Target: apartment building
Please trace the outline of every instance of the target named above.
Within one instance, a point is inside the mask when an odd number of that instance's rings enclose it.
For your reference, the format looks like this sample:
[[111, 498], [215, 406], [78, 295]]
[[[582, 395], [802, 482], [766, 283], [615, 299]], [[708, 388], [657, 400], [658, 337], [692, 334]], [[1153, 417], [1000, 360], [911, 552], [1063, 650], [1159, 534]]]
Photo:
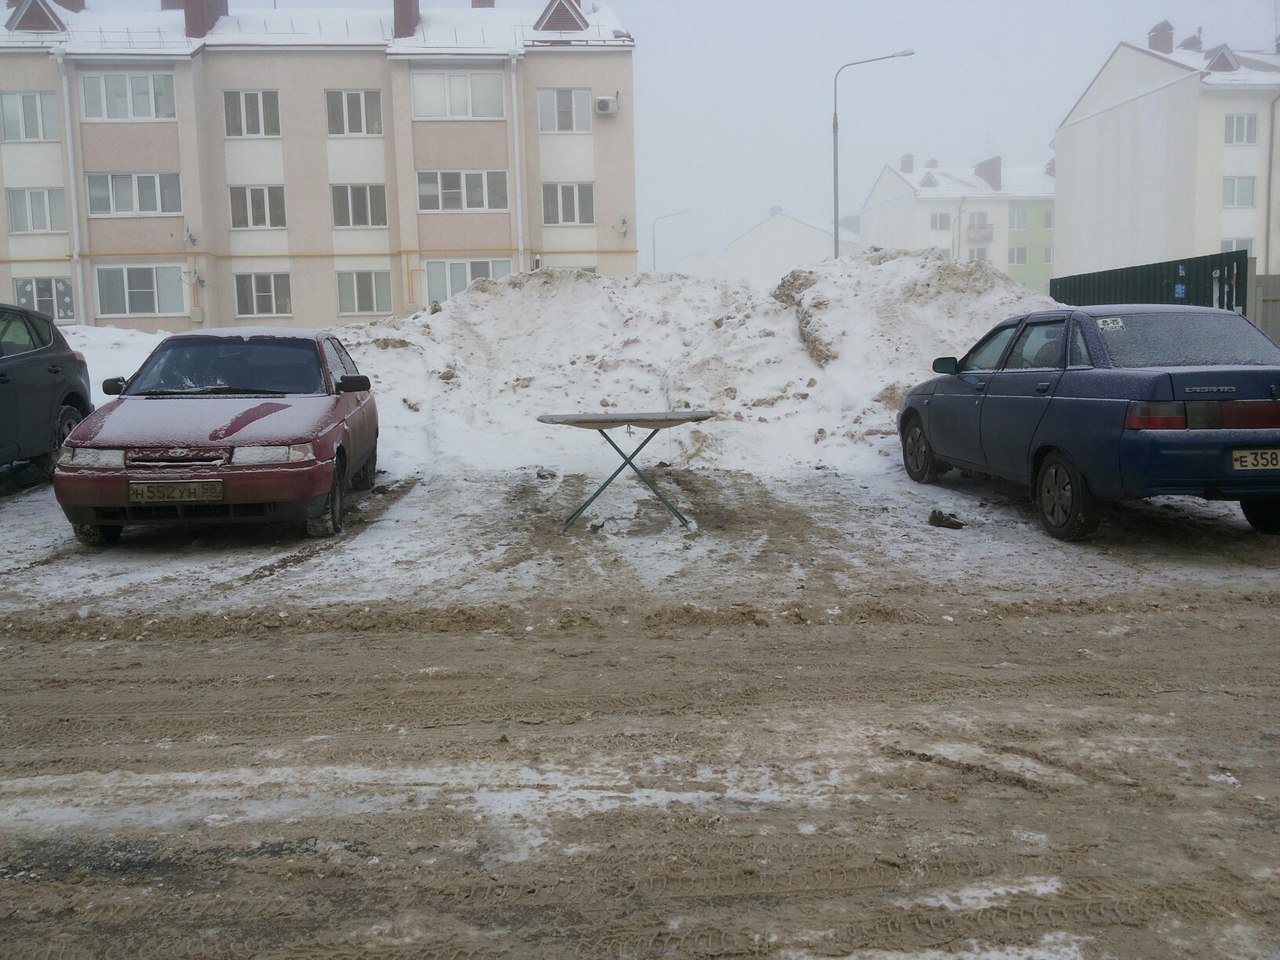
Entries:
[[1239, 52], [1224, 44], [1206, 48], [1200, 29], [1175, 44], [1175, 28], [1164, 20], [1149, 31], [1147, 47], [1120, 43], [1058, 128], [1055, 139], [1058, 213], [1056, 271], [1060, 276], [1244, 249], [1258, 260], [1257, 274], [1280, 274], [1280, 251], [1277, 247], [1277, 102], [1280, 97], [1280, 43], [1273, 51]]
[[586, 0], [553, 0], [534, 9], [506, 5], [505, 0], [472, 0], [470, 8], [431, 9], [417, 0], [386, 0], [386, 10], [339, 9], [287, 0], [153, 0], [154, 10], [136, 0], [10, 0], [0, 37], [0, 225], [0, 298], [35, 306], [62, 321], [154, 330], [238, 325], [325, 326], [408, 312], [451, 297], [477, 279], [548, 266], [627, 276], [636, 270], [632, 39], [609, 10]]
[[1047, 293], [1055, 258], [1055, 165], [1005, 167], [1000, 157], [991, 157], [969, 168], [943, 168], [932, 158], [917, 171], [913, 155], [902, 156], [897, 167], [883, 168], [858, 215], [863, 244], [911, 249], [942, 248], [954, 259], [987, 261], [1033, 291]]

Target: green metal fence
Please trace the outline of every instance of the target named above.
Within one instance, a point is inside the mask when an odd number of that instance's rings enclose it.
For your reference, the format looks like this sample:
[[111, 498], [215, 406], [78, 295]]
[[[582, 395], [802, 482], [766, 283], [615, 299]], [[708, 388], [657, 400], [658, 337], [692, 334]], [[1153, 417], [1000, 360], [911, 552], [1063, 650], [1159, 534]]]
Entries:
[[1232, 309], [1248, 317], [1251, 277], [1248, 251], [1241, 250], [1232, 252], [1141, 265], [1052, 279], [1050, 283], [1050, 295], [1059, 302], [1075, 306], [1130, 303], [1184, 304]]

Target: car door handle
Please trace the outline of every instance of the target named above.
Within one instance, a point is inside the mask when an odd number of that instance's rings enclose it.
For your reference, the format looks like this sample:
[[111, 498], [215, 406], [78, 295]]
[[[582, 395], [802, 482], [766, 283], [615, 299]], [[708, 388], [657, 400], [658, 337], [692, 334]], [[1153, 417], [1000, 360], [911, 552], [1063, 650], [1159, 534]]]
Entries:
[[1036, 389], [1038, 393], [1047, 393], [1051, 385], [1049, 382], [1041, 382], [1036, 385]]
[[56, 364], [50, 364], [47, 368], [47, 372], [52, 374], [56, 374], [61, 372], [61, 367]]
[[979, 382], [974, 384], [974, 388], [976, 392], [981, 392], [985, 391], [986, 386], [986, 382]]
[[7, 374], [0, 373], [0, 384], [6, 384], [11, 382], [11, 377]]

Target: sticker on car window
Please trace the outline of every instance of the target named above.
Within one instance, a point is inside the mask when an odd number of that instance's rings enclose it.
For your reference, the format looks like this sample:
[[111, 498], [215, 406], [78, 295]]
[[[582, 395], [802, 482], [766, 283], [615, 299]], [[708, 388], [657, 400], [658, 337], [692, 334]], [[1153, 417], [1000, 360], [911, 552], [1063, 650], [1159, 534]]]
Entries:
[[1100, 331], [1119, 331], [1124, 329], [1124, 322], [1122, 318], [1118, 317], [1112, 317], [1108, 318], [1101, 318], [1097, 320], [1097, 326]]

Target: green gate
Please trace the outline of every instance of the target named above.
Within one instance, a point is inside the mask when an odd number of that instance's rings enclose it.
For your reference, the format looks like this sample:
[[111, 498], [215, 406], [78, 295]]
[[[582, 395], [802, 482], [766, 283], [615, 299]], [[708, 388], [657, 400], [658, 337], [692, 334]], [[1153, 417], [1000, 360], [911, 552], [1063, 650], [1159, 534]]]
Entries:
[[1130, 303], [1181, 304], [1231, 309], [1248, 317], [1249, 251], [1239, 251], [1141, 265], [1052, 279], [1050, 283], [1050, 295], [1059, 302], [1075, 306]]

